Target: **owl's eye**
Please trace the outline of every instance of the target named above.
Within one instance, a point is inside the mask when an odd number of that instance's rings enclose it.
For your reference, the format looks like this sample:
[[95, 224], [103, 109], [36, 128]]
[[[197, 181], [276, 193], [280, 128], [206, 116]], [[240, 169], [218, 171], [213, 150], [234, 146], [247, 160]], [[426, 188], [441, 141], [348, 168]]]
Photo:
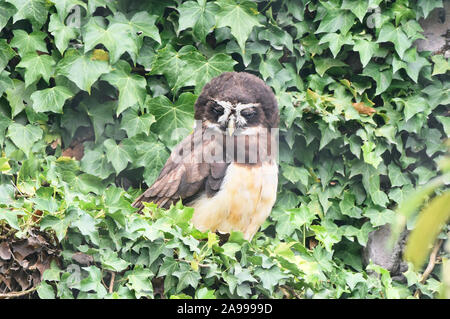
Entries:
[[212, 110], [214, 114], [218, 115], [222, 115], [224, 111], [223, 107], [217, 104], [215, 104], [214, 106], [213, 104]]
[[254, 117], [257, 113], [255, 109], [246, 109], [241, 111], [241, 115], [247, 119], [250, 119]]

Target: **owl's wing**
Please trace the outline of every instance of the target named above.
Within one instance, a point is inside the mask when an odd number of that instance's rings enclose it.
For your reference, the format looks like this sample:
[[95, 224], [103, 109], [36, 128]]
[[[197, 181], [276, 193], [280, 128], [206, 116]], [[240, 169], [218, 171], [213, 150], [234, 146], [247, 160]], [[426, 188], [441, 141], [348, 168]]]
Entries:
[[[202, 160], [202, 153], [206, 150], [216, 147], [223, 147], [220, 145], [216, 145], [214, 141], [205, 142], [200, 140], [202, 138], [195, 134], [191, 134], [175, 147], [156, 181], [142, 194], [133, 202], [132, 206], [140, 209], [144, 208], [142, 202], [153, 202], [160, 207], [167, 208], [172, 204], [181, 199], [189, 201], [194, 198], [204, 193], [209, 197], [219, 190], [229, 164], [224, 162], [207, 163]], [[193, 147], [199, 143], [202, 143], [202, 147]], [[190, 152], [182, 152], [190, 149]]]

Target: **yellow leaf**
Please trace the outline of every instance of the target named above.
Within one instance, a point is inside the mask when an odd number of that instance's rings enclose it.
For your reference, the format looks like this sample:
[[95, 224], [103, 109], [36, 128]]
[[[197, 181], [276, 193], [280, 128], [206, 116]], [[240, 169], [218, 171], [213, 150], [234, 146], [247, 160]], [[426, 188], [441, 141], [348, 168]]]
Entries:
[[420, 268], [425, 261], [436, 238], [444, 225], [450, 218], [450, 191], [448, 191], [436, 197], [423, 209], [418, 218], [415, 228], [410, 234], [405, 251], [405, 259], [412, 262], [416, 268]]

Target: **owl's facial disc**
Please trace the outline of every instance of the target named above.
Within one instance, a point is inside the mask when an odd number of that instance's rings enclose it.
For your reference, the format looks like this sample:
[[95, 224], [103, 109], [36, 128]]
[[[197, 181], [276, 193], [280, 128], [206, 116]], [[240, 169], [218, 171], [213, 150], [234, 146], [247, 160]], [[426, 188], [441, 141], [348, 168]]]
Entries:
[[236, 128], [244, 128], [248, 124], [248, 120], [256, 114], [256, 108], [261, 104], [255, 103], [238, 103], [234, 104], [228, 101], [213, 100], [216, 104], [213, 110], [215, 112], [222, 112], [217, 121], [220, 126], [222, 130], [228, 130], [229, 135], [231, 136]]

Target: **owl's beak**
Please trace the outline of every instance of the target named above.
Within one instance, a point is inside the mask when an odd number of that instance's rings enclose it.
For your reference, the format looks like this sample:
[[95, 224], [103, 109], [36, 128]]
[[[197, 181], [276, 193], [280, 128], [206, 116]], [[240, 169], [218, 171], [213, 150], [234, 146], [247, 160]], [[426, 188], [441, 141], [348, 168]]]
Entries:
[[235, 123], [233, 119], [231, 119], [228, 121], [228, 125], [227, 128], [229, 136], [232, 136], [235, 130]]

